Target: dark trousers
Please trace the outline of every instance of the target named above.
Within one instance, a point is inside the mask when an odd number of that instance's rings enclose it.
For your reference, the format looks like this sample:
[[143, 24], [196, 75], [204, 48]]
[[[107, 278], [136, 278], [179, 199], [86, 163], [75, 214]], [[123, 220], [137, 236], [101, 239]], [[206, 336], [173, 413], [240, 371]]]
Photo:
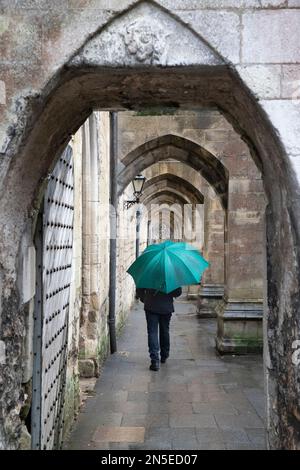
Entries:
[[169, 325], [172, 314], [159, 314], [148, 311], [146, 311], [146, 316], [148, 336], [148, 342], [149, 354], [152, 361], [159, 361], [159, 353], [160, 351], [161, 358], [165, 359], [169, 357], [170, 344]]

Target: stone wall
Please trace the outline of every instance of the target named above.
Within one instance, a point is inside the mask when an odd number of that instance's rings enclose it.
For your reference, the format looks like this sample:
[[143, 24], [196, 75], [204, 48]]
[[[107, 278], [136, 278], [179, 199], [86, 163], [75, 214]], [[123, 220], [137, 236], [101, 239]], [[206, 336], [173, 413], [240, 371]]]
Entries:
[[[109, 252], [110, 248], [109, 215], [110, 187], [109, 183], [110, 175], [110, 139], [109, 112], [94, 113], [78, 132], [87, 132], [86, 141], [88, 148], [82, 148], [82, 154], [77, 156], [86, 162], [86, 169], [83, 175], [86, 182], [86, 191], [83, 195], [82, 212], [87, 225], [83, 225], [83, 270], [82, 274], [83, 292], [83, 306], [81, 314], [81, 322], [79, 348], [79, 363], [81, 375], [86, 378], [99, 375], [99, 368], [109, 351], [108, 311], [109, 307]], [[117, 239], [117, 253], [116, 324], [117, 332], [121, 329], [134, 299], [134, 283], [126, 271], [129, 266], [135, 258], [135, 232], [130, 236], [124, 236]], [[118, 214], [118, 230], [122, 231], [124, 222], [123, 214], [128, 215], [123, 208], [123, 201], [129, 196], [127, 191], [120, 200]]]
[[133, 303], [135, 294], [135, 287], [134, 282], [130, 275], [125, 272], [135, 259], [136, 251], [136, 207], [134, 206], [128, 210], [124, 206], [124, 202], [127, 200], [132, 200], [133, 196], [131, 187], [128, 187], [120, 198], [119, 203], [118, 237], [117, 244], [117, 280], [116, 303], [116, 308], [118, 327], [119, 331], [127, 317], [128, 311], [131, 307]]
[[[73, 278], [70, 299], [69, 343], [69, 358], [67, 374], [67, 386], [65, 404], [65, 435], [67, 433], [80, 405], [79, 377], [87, 378], [99, 375], [101, 366], [109, 351], [108, 309], [109, 303], [109, 215], [110, 141], [109, 113], [99, 112], [91, 115], [72, 138], [75, 167], [75, 218], [74, 229]], [[116, 330], [120, 333], [134, 300], [134, 282], [125, 271], [135, 258], [135, 231], [132, 236], [120, 238], [117, 245]], [[119, 230], [123, 219], [123, 200], [132, 195], [127, 189], [119, 205]]]
[[[109, 174], [109, 153], [107, 149], [107, 137], [99, 128], [107, 126], [105, 113], [100, 117], [93, 113], [80, 130], [83, 142], [82, 153], [78, 157], [82, 159], [83, 169], [83, 198], [82, 202], [83, 224], [82, 232], [83, 244], [83, 265], [82, 278], [83, 292], [79, 349], [80, 361], [80, 372], [82, 376], [96, 376], [99, 372], [99, 355], [101, 350], [102, 354], [106, 355], [107, 346], [101, 344], [103, 337], [107, 338], [107, 320], [108, 276], [107, 253], [108, 249], [107, 240], [105, 246], [101, 234], [108, 233], [109, 220], [107, 208], [109, 200], [108, 185], [100, 185], [101, 170], [105, 169], [106, 179]], [[101, 133], [103, 142], [101, 147], [102, 153], [100, 153], [100, 135]]]

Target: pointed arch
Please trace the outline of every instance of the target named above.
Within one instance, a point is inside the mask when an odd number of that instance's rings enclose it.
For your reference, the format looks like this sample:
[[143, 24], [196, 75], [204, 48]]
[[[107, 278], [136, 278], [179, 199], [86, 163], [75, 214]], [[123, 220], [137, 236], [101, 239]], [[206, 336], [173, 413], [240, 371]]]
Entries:
[[148, 195], [144, 200], [142, 198], [141, 202], [145, 204], [147, 207], [150, 203], [151, 205], [155, 200], [166, 201], [166, 204], [169, 204], [171, 200], [172, 201], [178, 201], [179, 204], [183, 205], [188, 204], [190, 203], [188, 199], [185, 196], [174, 191], [169, 189], [160, 189], [162, 190], [158, 190], [155, 194]]
[[141, 198], [141, 202], [150, 197], [152, 192], [155, 191], [169, 190], [180, 196], [187, 198], [187, 202], [199, 204], [204, 202], [204, 197], [202, 193], [193, 185], [188, 181], [176, 175], [169, 173], [163, 173], [163, 174], [153, 177], [147, 180], [144, 187], [143, 194]]
[[126, 187], [135, 176], [154, 163], [172, 158], [188, 164], [200, 173], [214, 189], [219, 196], [223, 207], [227, 208], [228, 188], [229, 173], [225, 167], [214, 155], [198, 144], [192, 141], [174, 134], [168, 134], [146, 142], [127, 154], [123, 161], [124, 167], [120, 172], [118, 176], [119, 190], [119, 195], [123, 192]]

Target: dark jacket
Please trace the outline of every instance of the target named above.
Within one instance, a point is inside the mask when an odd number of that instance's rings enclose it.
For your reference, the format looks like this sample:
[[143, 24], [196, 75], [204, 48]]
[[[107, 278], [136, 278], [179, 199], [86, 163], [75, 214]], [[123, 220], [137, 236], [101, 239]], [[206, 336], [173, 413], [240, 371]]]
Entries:
[[173, 301], [174, 297], [178, 297], [182, 294], [182, 290], [183, 289], [179, 288], [167, 294], [157, 291], [153, 289], [137, 289], [137, 297], [144, 303], [144, 307], [145, 311], [149, 311], [155, 313], [164, 314], [168, 314], [174, 312], [174, 305]]

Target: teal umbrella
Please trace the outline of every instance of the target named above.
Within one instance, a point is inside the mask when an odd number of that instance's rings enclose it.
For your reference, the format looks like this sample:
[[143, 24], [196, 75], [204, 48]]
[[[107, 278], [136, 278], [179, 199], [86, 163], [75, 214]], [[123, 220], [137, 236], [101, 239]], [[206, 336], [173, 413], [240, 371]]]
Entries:
[[168, 293], [181, 286], [194, 284], [198, 284], [204, 271], [209, 265], [196, 248], [184, 242], [175, 242], [167, 241], [159, 244], [149, 245], [139, 257], [134, 262], [127, 271], [133, 278], [137, 288], [149, 288]]

